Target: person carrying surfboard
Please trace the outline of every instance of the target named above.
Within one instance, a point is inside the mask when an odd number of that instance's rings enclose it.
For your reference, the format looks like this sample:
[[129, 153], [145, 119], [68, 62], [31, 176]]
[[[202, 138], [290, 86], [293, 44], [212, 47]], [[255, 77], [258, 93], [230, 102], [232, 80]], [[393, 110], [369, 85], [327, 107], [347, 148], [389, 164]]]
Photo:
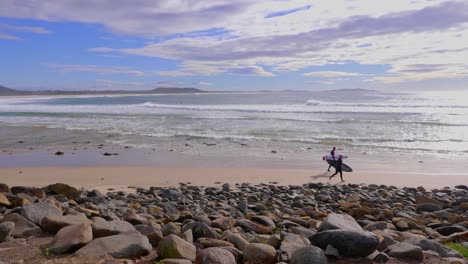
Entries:
[[335, 153], [336, 147], [333, 147], [333, 148], [330, 153], [333, 159], [333, 160], [334, 161], [329, 163], [329, 166], [327, 171], [330, 172], [330, 168], [331, 168], [333, 163], [334, 162], [336, 161], [335, 157]]
[[340, 177], [342, 182], [344, 182], [342, 175], [342, 170], [343, 160], [342, 162], [343, 156], [341, 155], [339, 155], [338, 160], [335, 161], [335, 170], [336, 170], [334, 174], [329, 177], [329, 181], [331, 181], [332, 178], [339, 173], [340, 173]]

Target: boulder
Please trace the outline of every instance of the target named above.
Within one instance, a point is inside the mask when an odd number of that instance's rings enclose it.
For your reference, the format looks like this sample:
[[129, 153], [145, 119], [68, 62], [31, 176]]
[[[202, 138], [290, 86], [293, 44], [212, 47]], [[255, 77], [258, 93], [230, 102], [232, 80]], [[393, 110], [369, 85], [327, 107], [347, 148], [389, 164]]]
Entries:
[[365, 257], [369, 255], [374, 252], [379, 244], [379, 239], [374, 234], [369, 232], [363, 231], [358, 232], [350, 230], [338, 230], [329, 230], [317, 233], [309, 239], [312, 243], [312, 244], [319, 247], [324, 250], [326, 249], [329, 244], [336, 248], [342, 256], [353, 258], [361, 257]]
[[236, 219], [236, 224], [241, 227], [245, 230], [248, 231], [252, 231], [259, 234], [269, 234], [272, 232], [272, 228], [267, 226], [265, 226], [256, 222], [248, 220], [249, 219], [238, 219], [237, 221]]
[[391, 245], [384, 251], [388, 256], [406, 260], [413, 260], [422, 262], [423, 258], [424, 258], [423, 253], [421, 248], [408, 243], [402, 242]]
[[151, 222], [147, 225], [136, 225], [135, 228], [143, 235], [147, 236], [149, 240], [150, 243], [155, 247], [157, 246], [160, 240], [162, 240], [163, 236], [161, 231], [161, 227], [157, 223], [153, 222]]
[[65, 227], [59, 230], [51, 244], [50, 247], [52, 253], [57, 254], [71, 253], [77, 250], [92, 241], [93, 237], [91, 225], [89, 222], [84, 222], [80, 224], [70, 225]]
[[196, 250], [195, 246], [189, 243], [175, 235], [171, 234], [161, 240], [158, 245], [157, 250], [158, 255], [164, 258], [187, 259], [191, 261], [195, 261], [196, 257]]
[[11, 193], [14, 194], [24, 193], [30, 196], [36, 197], [42, 199], [46, 197], [45, 193], [42, 189], [33, 187], [17, 186], [11, 188]]
[[234, 247], [221, 247], [221, 248], [226, 250], [230, 252], [234, 257], [236, 259], [236, 263], [243, 263], [243, 252]]
[[418, 205], [425, 204], [432, 204], [442, 206], [443, 204], [443, 203], [436, 200], [426, 195], [417, 195], [415, 198], [416, 205], [417, 203]]
[[203, 250], [201, 252], [197, 257], [195, 263], [196, 264], [236, 264], [236, 260], [233, 254], [232, 255], [229, 251], [222, 248], [211, 247]]
[[243, 250], [244, 258], [244, 263], [247, 264], [273, 264], [277, 262], [277, 254], [276, 250], [272, 246], [264, 244], [255, 243], [251, 243], [247, 245], [246, 245]]
[[77, 200], [80, 196], [80, 191], [75, 188], [63, 183], [57, 183], [55, 184], [49, 185], [44, 188], [44, 190], [48, 193], [53, 194], [57, 194], [62, 195], [68, 198], [69, 199]]
[[112, 256], [114, 258], [134, 258], [146, 255], [150, 253], [152, 249], [147, 237], [140, 234], [132, 233], [127, 234], [123, 234], [99, 238], [92, 241], [85, 246], [78, 250], [75, 254], [77, 256], [89, 257], [94, 258], [102, 258], [108, 255]]
[[193, 222], [186, 225], [182, 228], [182, 232], [184, 232], [190, 229], [192, 230], [193, 238], [195, 241], [199, 238], [202, 237], [218, 239], [218, 236], [215, 230], [207, 225], [206, 223], [202, 222]]
[[136, 231], [135, 227], [128, 222], [119, 220], [114, 220], [112, 221], [101, 221], [95, 222], [92, 224], [93, 236], [96, 238], [116, 235], [119, 234], [129, 232]]
[[317, 247], [313, 246], [306, 246], [294, 252], [291, 257], [290, 264], [327, 264], [327, 258], [324, 253], [323, 250]]
[[386, 221], [377, 221], [379, 222], [375, 222], [365, 225], [363, 228], [363, 229], [371, 232], [371, 231], [378, 230], [392, 229], [396, 229], [396, 228], [393, 224], [385, 222]]
[[15, 238], [25, 238], [30, 236], [34, 236], [38, 235], [42, 233], [40, 227], [29, 221], [20, 215], [16, 213], [12, 213], [12, 214], [7, 215], [0, 221], [3, 222], [13, 222], [15, 225], [14, 231], [12, 232], [12, 236]]
[[215, 228], [218, 228], [224, 231], [227, 230], [231, 230], [235, 225], [235, 221], [233, 218], [229, 217], [222, 217], [218, 218], [213, 221], [212, 222], [211, 226]]
[[54, 215], [58, 216], [62, 215], [62, 213], [60, 209], [50, 203], [46, 202], [40, 202], [38, 203], [33, 203], [27, 204], [22, 207], [20, 212], [23, 217], [37, 225], [40, 225], [41, 222], [44, 217]]
[[0, 183], [0, 193], [10, 193], [10, 189], [8, 185], [6, 184]]
[[276, 228], [276, 226], [272, 219], [268, 218], [270, 217], [259, 215], [255, 216], [253, 216], [250, 220], [260, 224], [264, 226], [270, 227], [272, 228]]
[[1, 223], [0, 224], [0, 243], [1, 243], [8, 240], [13, 232], [15, 228], [15, 224], [12, 222], [3, 222]]
[[331, 213], [324, 219], [322, 223], [319, 227], [319, 232], [324, 231], [336, 229], [342, 229], [356, 231], [362, 231], [361, 227], [350, 215], [342, 214]]
[[227, 241], [209, 238], [199, 238], [196, 242], [200, 244], [205, 248], [216, 247], [233, 247], [235, 246], [231, 243]]
[[307, 239], [298, 235], [289, 233], [286, 233], [281, 243], [278, 254], [279, 254], [279, 261], [289, 262], [293, 253], [300, 249], [309, 245], [310, 245], [310, 241]]
[[389, 261], [390, 259], [390, 258], [387, 254], [380, 252], [375, 255], [375, 256], [372, 260], [377, 263], [385, 263]]
[[227, 241], [235, 245], [236, 248], [242, 251], [243, 250], [245, 246], [249, 244], [249, 242], [240, 235], [238, 234], [231, 234], [227, 237]]
[[433, 212], [442, 210], [442, 207], [440, 205], [427, 203], [425, 204], [421, 204], [416, 207], [416, 211], [417, 213], [426, 212]]
[[402, 242], [404, 242], [420, 247], [422, 250], [427, 251], [431, 250], [432, 251], [436, 252], [443, 258], [452, 258], [450, 257], [459, 258], [464, 258], [461, 254], [456, 251], [441, 244], [433, 240], [427, 239], [425, 238], [413, 237]]
[[452, 235], [453, 233], [457, 233], [466, 231], [466, 229], [461, 226], [457, 226], [455, 225], [453, 226], [445, 226], [439, 227], [435, 229], [439, 234], [446, 236]]
[[0, 206], [10, 206], [11, 204], [11, 203], [8, 199], [4, 194], [0, 192]]
[[48, 232], [55, 233], [57, 232], [64, 227], [83, 223], [93, 223], [82, 213], [77, 213], [79, 214], [71, 215], [49, 215], [43, 218], [41, 222], [41, 226], [43, 230]]
[[181, 229], [181, 228], [174, 223], [172, 222], [170, 222], [168, 223], [162, 227], [161, 232], [162, 230], [162, 234], [164, 237], [169, 235], [172, 234], [176, 235], [177, 236], [181, 237], [182, 234]]

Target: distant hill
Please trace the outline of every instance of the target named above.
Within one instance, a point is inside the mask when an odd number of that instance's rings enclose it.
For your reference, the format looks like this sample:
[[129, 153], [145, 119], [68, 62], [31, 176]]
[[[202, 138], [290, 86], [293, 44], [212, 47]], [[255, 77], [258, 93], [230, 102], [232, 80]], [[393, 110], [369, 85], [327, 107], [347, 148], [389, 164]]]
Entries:
[[92, 91], [71, 91], [55, 90], [33, 91], [16, 90], [2, 86], [0, 86], [0, 96], [11, 96], [34, 95], [87, 95], [110, 94], [170, 94], [193, 93], [206, 93], [207, 91], [202, 90], [195, 88], [187, 87], [189, 88], [179, 88], [173, 87], [169, 88], [163, 87], [156, 88], [152, 90], [129, 91], [121, 90]]

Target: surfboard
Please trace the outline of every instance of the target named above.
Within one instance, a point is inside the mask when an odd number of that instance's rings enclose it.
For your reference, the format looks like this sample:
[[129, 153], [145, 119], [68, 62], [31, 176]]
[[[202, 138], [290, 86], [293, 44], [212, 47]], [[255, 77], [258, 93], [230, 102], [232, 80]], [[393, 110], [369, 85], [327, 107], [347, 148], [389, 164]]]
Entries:
[[334, 160], [338, 159], [339, 155], [342, 155], [342, 159], [345, 159], [349, 157], [347, 155], [339, 154], [335, 154], [334, 159], [333, 156], [330, 154], [326, 155], [323, 158], [323, 160]]
[[[351, 172], [354, 170], [351, 167], [343, 163], [342, 166], [342, 171], [345, 172]], [[331, 165], [331, 166], [335, 168], [335, 161], [331, 160], [327, 160], [327, 163]]]

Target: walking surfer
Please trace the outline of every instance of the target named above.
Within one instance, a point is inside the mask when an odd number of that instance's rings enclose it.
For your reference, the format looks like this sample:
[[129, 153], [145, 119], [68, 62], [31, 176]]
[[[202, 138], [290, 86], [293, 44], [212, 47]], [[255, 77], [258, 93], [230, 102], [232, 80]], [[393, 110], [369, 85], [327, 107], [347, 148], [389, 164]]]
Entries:
[[329, 162], [329, 166], [327, 171], [329, 172], [331, 167], [332, 167], [332, 164], [336, 161], [335, 157], [335, 153], [336, 147], [333, 147], [332, 151], [330, 153], [333, 159], [334, 160]]
[[329, 177], [330, 182], [332, 178], [339, 173], [340, 175], [341, 181], [344, 182], [342, 175], [343, 174], [342, 170], [343, 160], [342, 162], [343, 156], [341, 155], [340, 154], [338, 160], [335, 161], [335, 170], [336, 170], [334, 174]]

